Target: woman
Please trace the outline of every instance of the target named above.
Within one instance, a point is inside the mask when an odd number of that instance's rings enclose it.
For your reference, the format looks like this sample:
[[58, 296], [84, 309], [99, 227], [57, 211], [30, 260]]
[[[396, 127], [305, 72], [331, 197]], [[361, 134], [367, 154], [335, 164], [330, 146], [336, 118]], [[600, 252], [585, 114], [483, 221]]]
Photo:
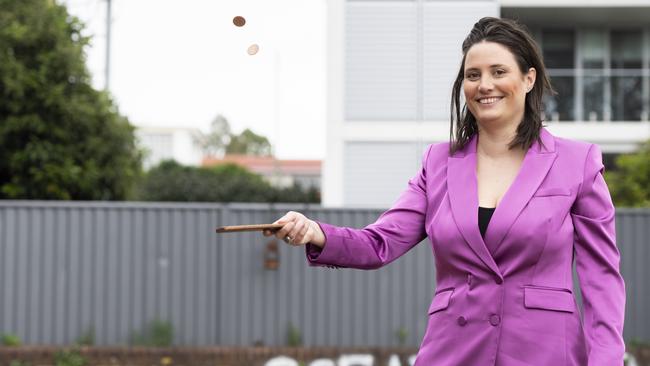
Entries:
[[[366, 269], [377, 268], [392, 262], [428, 236], [435, 255], [437, 288], [430, 306], [428, 325], [416, 359], [416, 366], [445, 365], [551, 366], [570, 365], [622, 365], [624, 352], [622, 335], [626, 288], [619, 270], [619, 252], [615, 243], [614, 208], [603, 175], [602, 155], [597, 145], [552, 136], [541, 124], [542, 96], [552, 90], [539, 51], [531, 36], [516, 22], [504, 19], [484, 18], [475, 24], [462, 46], [463, 57], [452, 95], [452, 128], [457, 125], [453, 142], [430, 145], [423, 158], [422, 167], [392, 207], [371, 224], [362, 229], [339, 227], [311, 220], [296, 212], [289, 212], [275, 223], [286, 223], [275, 235], [293, 245], [305, 244], [309, 264]], [[572, 291], [572, 263], [575, 258], [583, 300], [583, 322]], [[461, 108], [460, 89], [464, 92], [465, 103]]]

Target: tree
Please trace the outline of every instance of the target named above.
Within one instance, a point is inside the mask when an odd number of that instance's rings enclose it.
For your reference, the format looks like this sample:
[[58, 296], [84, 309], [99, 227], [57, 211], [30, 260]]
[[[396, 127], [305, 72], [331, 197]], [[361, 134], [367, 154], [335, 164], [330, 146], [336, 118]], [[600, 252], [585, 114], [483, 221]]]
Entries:
[[81, 35], [83, 26], [78, 19], [69, 15], [65, 7], [49, 0], [0, 0], [0, 125], [0, 198], [27, 199], [105, 199], [110, 200], [127, 198], [140, 172], [141, 154], [136, 147], [133, 128], [125, 117], [120, 116], [108, 94], [92, 88], [83, 50], [90, 39]]
[[200, 133], [195, 137], [195, 142], [206, 155], [217, 156], [223, 156], [231, 139], [231, 131], [230, 126], [226, 118], [220, 114], [215, 117], [211, 123], [209, 133], [206, 134]]
[[275, 189], [259, 175], [251, 172], [237, 164], [225, 164], [214, 167], [195, 167], [183, 166], [171, 160], [162, 162], [148, 171], [139, 189], [138, 199], [146, 201], [209, 202], [309, 202], [316, 203], [320, 202], [320, 196], [318, 190], [313, 187], [304, 191], [299, 184], [283, 189]]
[[609, 172], [605, 172], [606, 181], [614, 202], [616, 206], [627, 207], [650, 207], [650, 140], [642, 144], [636, 153], [619, 155], [616, 159], [616, 170]]
[[240, 154], [262, 156], [271, 156], [271, 145], [266, 137], [256, 134], [249, 129], [245, 129], [241, 134], [232, 136], [231, 140], [226, 149], [226, 153], [231, 154]]
[[312, 203], [321, 203], [320, 190], [314, 186], [310, 186], [305, 189], [299, 182], [295, 182], [292, 186], [280, 189], [275, 189], [274, 195], [268, 202], [285, 202], [289, 203], [293, 202]]
[[197, 134], [194, 138], [195, 142], [206, 155], [217, 156], [221, 157], [225, 154], [240, 154], [262, 156], [271, 156], [271, 145], [267, 138], [256, 134], [249, 129], [245, 129], [240, 135], [232, 134], [230, 126], [226, 118], [220, 114], [211, 122], [210, 130], [207, 134], [201, 133]]
[[174, 161], [168, 160], [151, 169], [146, 175], [140, 190], [139, 198], [146, 201], [176, 201], [181, 202], [186, 201], [223, 202], [266, 202], [272, 191], [271, 185], [263, 181], [261, 177], [237, 165], [231, 164], [226, 164], [210, 168], [183, 166]]

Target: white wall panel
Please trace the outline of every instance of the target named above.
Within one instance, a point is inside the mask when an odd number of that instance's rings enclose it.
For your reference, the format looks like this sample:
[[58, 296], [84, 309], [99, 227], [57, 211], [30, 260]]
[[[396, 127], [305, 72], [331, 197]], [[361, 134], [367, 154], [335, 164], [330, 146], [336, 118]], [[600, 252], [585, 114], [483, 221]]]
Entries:
[[397, 2], [351, 2], [346, 4], [345, 71], [345, 120], [412, 120], [416, 118], [417, 98], [417, 44], [416, 3], [403, 1]]
[[462, 43], [476, 21], [485, 16], [498, 16], [499, 12], [497, 1], [433, 1], [424, 3], [423, 16], [423, 98], [424, 120], [449, 120], [452, 85], [455, 79], [462, 57]]
[[348, 207], [371, 207], [386, 208], [390, 207], [406, 187], [409, 179], [414, 176], [420, 166], [421, 158], [419, 144], [415, 142], [346, 142], [344, 146], [344, 205]]

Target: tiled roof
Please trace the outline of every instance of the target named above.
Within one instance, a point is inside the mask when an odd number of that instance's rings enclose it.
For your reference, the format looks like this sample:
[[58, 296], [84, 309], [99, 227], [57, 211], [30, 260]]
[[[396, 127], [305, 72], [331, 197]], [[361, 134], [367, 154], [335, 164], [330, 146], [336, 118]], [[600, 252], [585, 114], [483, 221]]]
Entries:
[[239, 165], [259, 174], [271, 174], [276, 168], [285, 174], [294, 174], [321, 175], [322, 160], [281, 160], [268, 156], [259, 156], [232, 154], [230, 155], [225, 155], [223, 159], [211, 157], [203, 157], [202, 166], [215, 166], [229, 163], [233, 163]]

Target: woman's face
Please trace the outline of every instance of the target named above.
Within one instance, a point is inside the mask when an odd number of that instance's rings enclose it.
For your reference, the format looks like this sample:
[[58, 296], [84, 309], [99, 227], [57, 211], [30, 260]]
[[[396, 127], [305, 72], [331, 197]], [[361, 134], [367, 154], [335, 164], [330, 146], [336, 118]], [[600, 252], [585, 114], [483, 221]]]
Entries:
[[466, 102], [469, 110], [481, 125], [507, 125], [512, 123], [516, 126], [522, 121], [525, 109], [525, 95], [534, 85], [536, 73], [535, 68], [530, 68], [524, 75], [520, 70], [513, 54], [503, 45], [493, 42], [484, 41], [474, 45], [467, 51], [465, 61], [463, 86]]

